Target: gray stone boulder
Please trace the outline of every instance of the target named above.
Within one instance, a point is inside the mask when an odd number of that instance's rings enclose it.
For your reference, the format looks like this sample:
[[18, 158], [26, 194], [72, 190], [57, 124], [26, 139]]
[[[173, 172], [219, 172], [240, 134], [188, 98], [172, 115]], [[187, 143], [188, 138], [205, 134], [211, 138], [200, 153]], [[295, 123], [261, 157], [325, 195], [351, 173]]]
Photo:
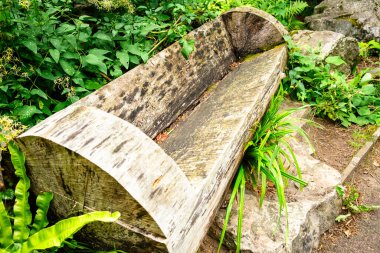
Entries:
[[[307, 253], [318, 247], [321, 234], [325, 232], [334, 222], [335, 218], [339, 213], [341, 207], [341, 203], [335, 191], [335, 186], [340, 183], [341, 177], [340, 173], [333, 168], [312, 157], [309, 152], [308, 146], [304, 143], [295, 141], [292, 145], [296, 153], [298, 160], [303, 171], [303, 179], [310, 184], [301, 191], [294, 184], [290, 182], [286, 193], [288, 204], [288, 221], [289, 227], [287, 241], [286, 238], [286, 218], [282, 216], [280, 226], [278, 226], [278, 204], [274, 193], [269, 192], [263, 205], [260, 209], [258, 201], [259, 197], [258, 194], [247, 189], [245, 199], [241, 247], [241, 252], [250, 253], [273, 252], [292, 252]], [[236, 248], [236, 243], [238, 208], [236, 202], [233, 208], [224, 243], [226, 247], [232, 250]], [[225, 216], [225, 209], [221, 209], [218, 213], [214, 223], [208, 234], [218, 240]]]
[[328, 30], [341, 33], [347, 36], [351, 36], [361, 40], [369, 40], [374, 39], [378, 41], [380, 40], [380, 0], [325, 0], [314, 8], [314, 15], [306, 18], [305, 21], [312, 30]]
[[357, 41], [355, 38], [349, 37], [344, 36], [343, 34], [330, 31], [319, 31], [301, 30], [292, 36], [293, 41], [297, 44], [307, 53], [310, 48], [314, 50], [319, 50], [321, 60], [325, 60], [329, 56], [339, 56], [347, 63], [341, 65], [337, 67], [332, 65], [332, 67], [346, 74], [350, 74], [352, 67], [356, 60], [359, 55], [359, 49]]

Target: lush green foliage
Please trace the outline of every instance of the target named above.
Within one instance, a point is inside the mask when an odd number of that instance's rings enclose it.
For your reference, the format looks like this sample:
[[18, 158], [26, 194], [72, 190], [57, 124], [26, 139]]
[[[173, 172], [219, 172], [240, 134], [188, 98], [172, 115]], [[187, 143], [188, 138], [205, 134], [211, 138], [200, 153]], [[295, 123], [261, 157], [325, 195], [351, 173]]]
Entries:
[[330, 65], [337, 65], [345, 64], [343, 60], [335, 56], [328, 57], [324, 63], [317, 52], [311, 50], [306, 54], [288, 37], [286, 37], [289, 50], [288, 75], [285, 81], [285, 87], [292, 96], [302, 101], [308, 102], [314, 107], [314, 111], [316, 115], [329, 118], [334, 121], [339, 121], [346, 127], [353, 123], [360, 125], [373, 124], [380, 125], [380, 103], [379, 90], [380, 82], [372, 77], [371, 73], [365, 70], [358, 74], [350, 81], [346, 81], [347, 77], [338, 71], [333, 71]]
[[380, 43], [374, 40], [372, 40], [368, 42], [359, 42], [360, 54], [363, 58], [365, 58], [371, 55], [380, 55]]
[[[243, 216], [245, 182], [249, 181], [256, 190], [261, 183], [260, 189], [261, 193], [260, 200], [260, 206], [262, 205], [267, 189], [267, 181], [271, 182], [275, 185], [279, 206], [279, 223], [283, 210], [287, 220], [287, 204], [285, 194], [285, 187], [289, 179], [299, 184], [301, 188], [308, 184], [302, 180], [301, 170], [298, 164], [297, 159], [289, 143], [289, 138], [292, 138], [292, 134], [297, 133], [304, 137], [308, 142], [308, 139], [303, 129], [294, 125], [294, 119], [289, 119], [289, 116], [298, 109], [289, 109], [279, 113], [279, 108], [283, 101], [283, 94], [281, 88], [279, 93], [273, 98], [267, 111], [262, 120], [257, 127], [251, 141], [247, 144], [243, 161], [239, 169], [237, 177], [233, 186], [233, 190], [227, 208], [226, 215], [219, 245], [219, 251], [224, 238], [231, 212], [232, 207], [238, 192], [240, 192], [239, 203], [237, 243], [237, 253], [240, 249], [240, 243], [242, 234], [241, 227]], [[288, 169], [293, 166], [297, 172], [296, 176], [292, 175]]]
[[164, 47], [180, 39], [183, 46], [183, 53], [186, 58], [191, 52], [195, 41], [187, 41], [183, 38], [190, 30], [216, 16], [221, 7], [208, 1], [161, 1], [158, 5], [157, 1], [151, 1], [146, 4], [137, 6], [134, 14], [123, 11], [109, 13], [103, 11], [91, 10], [91, 16], [86, 14], [85, 10], [77, 9], [72, 0], [27, 1], [7, 0], [0, 3], [0, 110], [0, 114], [10, 114], [17, 117], [25, 124], [33, 124], [72, 103], [137, 65], [147, 61], [149, 57]]
[[[0, 203], [0, 252], [24, 252], [32, 252], [36, 250], [42, 250], [54, 247], [60, 247], [64, 241], [78, 231], [85, 225], [94, 221], [113, 222], [119, 218], [120, 213], [116, 212], [111, 214], [110, 212], [94, 212], [75, 217], [69, 218], [58, 222], [54, 225], [46, 228], [48, 224], [47, 215], [50, 203], [53, 197], [52, 193], [45, 192], [40, 194], [37, 198], [36, 202], [37, 210], [35, 217], [33, 218], [30, 210], [29, 201], [29, 193], [30, 181], [26, 174], [25, 161], [25, 157], [13, 141], [8, 143], [8, 149], [11, 155], [12, 164], [14, 165], [16, 175], [19, 179], [15, 191], [16, 200], [13, 209], [13, 223], [2, 201]], [[3, 138], [0, 141], [5, 141]]]
[[271, 14], [279, 20], [284, 26], [288, 28], [288, 30], [299, 29], [303, 27], [303, 23], [301, 21], [297, 20], [296, 16], [302, 13], [308, 5], [305, 1], [297, 0], [238, 0], [231, 1], [235, 5], [246, 5], [258, 8], [267, 12]]
[[343, 203], [343, 208], [348, 211], [347, 212], [346, 214], [339, 215], [336, 219], [336, 221], [340, 222], [344, 221], [353, 214], [361, 213], [365, 212], [369, 212], [380, 208], [380, 205], [373, 205], [359, 204], [358, 201], [360, 195], [355, 187], [347, 184], [346, 186], [342, 186], [340, 185], [336, 186], [336, 190], [338, 194], [338, 196], [342, 199]]
[[[215, 17], [223, 11], [236, 6], [247, 5], [260, 8], [271, 13], [289, 28], [299, 26], [300, 22], [294, 18], [307, 6], [305, 2], [286, 0], [272, 0], [268, 1], [256, 0], [181, 0], [167, 1], [93, 0], [86, 1], [56, 0], [37, 1], [31, 0], [5, 0], [0, 3], [0, 114], [13, 115], [25, 124], [32, 125], [82, 98], [133, 67], [148, 60], [156, 52], [176, 41], [180, 40], [183, 56], [187, 59], [194, 47], [195, 40], [185, 40], [185, 35], [194, 28]], [[101, 9], [89, 8], [87, 2], [94, 4]]]

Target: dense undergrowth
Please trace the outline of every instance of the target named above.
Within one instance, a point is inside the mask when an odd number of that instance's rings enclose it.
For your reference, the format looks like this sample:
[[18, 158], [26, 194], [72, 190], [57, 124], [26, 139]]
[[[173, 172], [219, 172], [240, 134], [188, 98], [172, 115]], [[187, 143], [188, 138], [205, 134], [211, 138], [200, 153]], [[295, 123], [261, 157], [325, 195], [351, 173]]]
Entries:
[[[351, 78], [340, 72], [332, 69], [332, 65], [338, 66], [342, 64], [346, 64], [342, 59], [336, 56], [330, 56], [323, 61], [320, 57], [319, 53], [310, 49], [308, 53], [303, 52], [291, 39], [290, 37], [286, 37], [289, 50], [288, 72], [284, 82], [285, 86], [291, 96], [296, 99], [306, 102], [312, 105], [317, 116], [328, 118], [334, 121], [340, 122], [343, 126], [348, 127], [352, 122], [361, 126], [369, 124], [380, 125], [380, 73], [371, 73], [371, 69], [363, 69], [358, 73], [354, 73]], [[371, 54], [379, 58], [380, 44], [373, 41], [367, 43], [363, 42], [359, 44], [361, 49], [361, 57], [367, 57]]]
[[233, 7], [245, 5], [258, 7], [273, 14], [285, 25], [292, 27], [299, 27], [301, 23], [294, 18], [308, 5], [302, 1], [280, 0], [263, 1], [259, 0], [181, 0], [167, 1], [97, 0], [82, 1], [62, 0], [4, 0], [0, 4], [0, 114], [10, 115], [27, 125], [32, 125], [82, 98], [137, 65], [146, 62], [151, 56], [172, 43], [179, 40], [183, 48], [182, 53], [186, 58], [191, 52], [195, 41], [185, 41], [184, 37], [189, 31], [214, 18], [222, 12]]

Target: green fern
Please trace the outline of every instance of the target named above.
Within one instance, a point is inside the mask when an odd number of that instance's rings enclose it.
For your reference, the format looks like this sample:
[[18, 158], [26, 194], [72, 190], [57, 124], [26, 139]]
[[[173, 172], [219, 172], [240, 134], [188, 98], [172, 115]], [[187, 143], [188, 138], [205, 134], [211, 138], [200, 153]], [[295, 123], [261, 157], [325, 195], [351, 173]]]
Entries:
[[303, 27], [303, 22], [296, 19], [296, 16], [301, 14], [308, 6], [307, 2], [299, 0], [294, 1], [292, 0], [241, 0], [239, 5], [251, 6], [262, 10], [267, 12], [271, 14], [279, 20], [288, 30], [299, 29]]
[[297, 0], [293, 2], [291, 1], [290, 0], [289, 5], [286, 10], [286, 14], [285, 17], [288, 18], [292, 18], [297, 15], [301, 14], [306, 7], [308, 7], [308, 5], [307, 3], [300, 0]]

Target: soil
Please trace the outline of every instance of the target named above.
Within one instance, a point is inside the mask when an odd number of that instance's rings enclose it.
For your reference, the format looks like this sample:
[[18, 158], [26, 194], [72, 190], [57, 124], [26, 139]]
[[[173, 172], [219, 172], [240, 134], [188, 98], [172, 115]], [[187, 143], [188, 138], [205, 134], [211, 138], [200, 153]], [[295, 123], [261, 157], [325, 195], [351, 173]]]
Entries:
[[325, 119], [315, 118], [312, 120], [314, 121], [322, 126], [321, 128], [310, 126], [306, 127], [305, 131], [307, 132], [312, 143], [315, 149], [315, 157], [320, 160], [340, 171], [343, 171], [359, 148], [364, 144], [376, 129], [374, 126], [360, 127], [355, 125], [345, 128], [341, 125]]
[[[318, 250], [314, 251], [317, 253], [344, 253], [355, 253], [362, 252], [371, 253], [380, 252], [380, 210], [378, 210], [353, 216], [342, 223], [337, 223], [322, 236], [320, 245]], [[365, 204], [380, 205], [380, 142], [378, 141], [365, 159], [353, 173], [347, 182], [355, 187], [358, 191], [360, 193], [359, 204]]]

